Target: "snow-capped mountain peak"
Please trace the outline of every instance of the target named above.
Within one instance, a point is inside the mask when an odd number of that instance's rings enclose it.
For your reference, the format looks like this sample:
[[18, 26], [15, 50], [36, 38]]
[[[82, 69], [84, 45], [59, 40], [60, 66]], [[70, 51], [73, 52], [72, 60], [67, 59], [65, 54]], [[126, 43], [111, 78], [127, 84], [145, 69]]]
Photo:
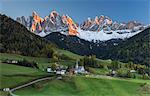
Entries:
[[[141, 32], [141, 30], [137, 31], [133, 33], [131, 31], [133, 30], [124, 30], [110, 31], [112, 32], [108, 34], [108, 32], [106, 32], [103, 30], [102, 30], [98, 32], [89, 31], [85, 31], [80, 29], [78, 29], [79, 35], [77, 35], [79, 38], [84, 39], [88, 41], [93, 41], [94, 39], [94, 42], [98, 40], [103, 41], [105, 41], [113, 39], [124, 39], [129, 38]], [[120, 34], [117, 32], [121, 32], [125, 34]]]
[[32, 16], [31, 16], [26, 20], [24, 16], [20, 17], [16, 17], [18, 18], [16, 20], [25, 26], [32, 32], [42, 37], [43, 37], [53, 32], [60, 32], [67, 35], [75, 35], [81, 38], [89, 41], [96, 40], [104, 41], [112, 39], [122, 39], [129, 38], [145, 29], [145, 26], [142, 24], [136, 21], [130, 21], [126, 23], [119, 23], [113, 20], [107, 16], [102, 15], [94, 17], [93, 19], [89, 17], [86, 21], [77, 26], [77, 25], [69, 15], [64, 15], [66, 14], [60, 15], [57, 11], [53, 10], [48, 16], [46, 16], [43, 18], [38, 15], [37, 12], [33, 11]]
[[[37, 12], [33, 11], [31, 18], [28, 20], [27, 20], [24, 18], [17, 17], [16, 21], [17, 20], [20, 23], [27, 27], [30, 31], [38, 35], [42, 32], [42, 35], [44, 31], [46, 35], [47, 34], [48, 34], [52, 32], [66, 32], [66, 34], [71, 35], [77, 35], [77, 26], [74, 22], [70, 16], [66, 15], [62, 15], [62, 16], [57, 12], [54, 10], [48, 15], [50, 16], [46, 16], [43, 18], [38, 15]], [[26, 23], [28, 23], [28, 27], [27, 25]]]

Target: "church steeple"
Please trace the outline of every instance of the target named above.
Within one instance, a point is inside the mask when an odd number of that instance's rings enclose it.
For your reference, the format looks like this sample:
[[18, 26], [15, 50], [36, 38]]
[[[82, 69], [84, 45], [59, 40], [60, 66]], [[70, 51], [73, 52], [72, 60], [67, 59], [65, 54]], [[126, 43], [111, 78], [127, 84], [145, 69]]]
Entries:
[[78, 64], [78, 60], [76, 60], [76, 64], [75, 69], [78, 69], [79, 65]]

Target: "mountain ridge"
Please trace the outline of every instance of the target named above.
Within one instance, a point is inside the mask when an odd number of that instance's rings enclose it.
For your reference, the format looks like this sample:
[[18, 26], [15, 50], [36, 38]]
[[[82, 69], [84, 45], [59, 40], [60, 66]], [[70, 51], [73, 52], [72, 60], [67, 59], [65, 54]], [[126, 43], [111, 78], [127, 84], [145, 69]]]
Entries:
[[46, 16], [43, 18], [42, 18], [35, 12], [33, 12], [32, 16], [28, 17], [31, 19], [26, 20], [25, 17], [17, 17], [16, 21], [17, 20], [20, 23], [26, 26], [29, 30], [38, 35], [42, 37], [43, 37], [53, 32], [60, 32], [66, 35], [72, 35], [80, 37], [82, 39], [89, 40], [87, 41], [97, 40], [104, 41], [112, 39], [118, 38], [122, 39], [129, 38], [140, 32], [146, 28], [146, 26], [136, 21], [130, 21], [126, 23], [118, 23], [114, 21], [110, 18], [108, 16], [104, 16], [102, 15], [98, 17], [99, 16], [94, 17], [96, 18], [94, 19], [89, 18], [82, 23], [80, 24], [78, 24], [72, 20], [72, 18], [67, 15], [61, 15], [57, 12], [54, 10], [49, 14], [51, 15]]

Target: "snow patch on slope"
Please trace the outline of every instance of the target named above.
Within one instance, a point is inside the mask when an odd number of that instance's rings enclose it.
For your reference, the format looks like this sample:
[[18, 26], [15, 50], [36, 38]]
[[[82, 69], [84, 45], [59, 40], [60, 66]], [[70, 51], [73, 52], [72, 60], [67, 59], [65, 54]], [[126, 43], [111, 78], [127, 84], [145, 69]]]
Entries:
[[38, 35], [41, 37], [45, 37], [47, 34], [43, 31], [37, 34]]
[[[43, 31], [39, 33], [35, 33], [35, 34], [40, 36], [41, 37], [45, 37], [45, 36], [50, 34], [55, 32], [45, 32]], [[57, 32], [65, 35], [69, 35], [65, 33], [67, 32], [61, 31], [55, 31]]]
[[[84, 39], [88, 41], [93, 41], [91, 40], [97, 41], [95, 40], [106, 41], [112, 39], [120, 39], [118, 38], [122, 39], [129, 38], [141, 32], [142, 31], [131, 32], [131, 30], [123, 30], [111, 31], [112, 33], [111, 34], [107, 34], [106, 30], [105, 32], [102, 30], [98, 32], [88, 31], [84, 31], [80, 29], [78, 29], [79, 34], [78, 37], [82, 39]], [[116, 32], [121, 32], [124, 34], [120, 34]]]

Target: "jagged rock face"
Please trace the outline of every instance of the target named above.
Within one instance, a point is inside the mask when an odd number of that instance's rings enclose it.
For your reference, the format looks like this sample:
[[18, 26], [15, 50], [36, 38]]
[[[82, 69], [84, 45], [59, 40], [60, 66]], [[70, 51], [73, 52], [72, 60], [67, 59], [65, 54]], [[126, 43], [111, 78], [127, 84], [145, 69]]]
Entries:
[[62, 31], [66, 31], [67, 29], [67, 25], [63, 23], [62, 18], [56, 11], [54, 11], [50, 13], [50, 15], [45, 18], [44, 27], [44, 31], [47, 32], [53, 32]]
[[44, 19], [39, 16], [36, 12], [33, 12], [32, 17], [33, 15], [33, 20], [31, 30], [33, 32], [38, 32], [42, 31], [42, 24], [44, 21]]
[[21, 19], [22, 18], [18, 17], [16, 19], [17, 22], [21, 23]]
[[[109, 26], [112, 25], [112, 21], [113, 22], [110, 18], [106, 17], [105, 18], [102, 14], [100, 17], [96, 16], [95, 19], [96, 20], [91, 20], [93, 19], [89, 18], [82, 24], [81, 25], [81, 29], [84, 30], [95, 31], [99, 31], [103, 29], [104, 29], [108, 30], [109, 29], [105, 27]], [[108, 26], [106, 26], [106, 25], [107, 25]]]
[[20, 17], [22, 18], [18, 17], [16, 18], [16, 22], [17, 21], [27, 27], [28, 29], [29, 30], [34, 33], [36, 33], [36, 34], [41, 32], [44, 31], [45, 33], [50, 32], [59, 32], [63, 31], [64, 32], [69, 32], [65, 34], [72, 35], [77, 35], [77, 26], [69, 16], [63, 15], [62, 16], [57, 13], [56, 11], [52, 11], [49, 16], [45, 16], [44, 20], [42, 17], [40, 17], [35, 11], [31, 14], [33, 15], [31, 16], [26, 20], [24, 16]]
[[31, 30], [33, 19], [32, 15], [31, 17], [30, 15], [27, 19], [27, 26], [28, 30]]
[[[26, 26], [27, 29], [36, 34], [42, 37], [43, 37], [53, 32], [59, 32], [68, 35], [74, 35], [79, 37], [83, 39], [91, 41], [92, 39], [95, 40], [107, 40], [115, 38], [120, 38], [125, 39], [123, 38], [128, 38], [136, 34], [145, 28], [145, 26], [135, 21], [131, 21], [127, 23], [119, 23], [114, 21], [110, 18], [106, 16], [100, 15], [102, 16], [97, 16], [93, 19], [89, 18], [79, 25], [72, 20], [72, 18], [67, 15], [61, 15], [57, 12], [56, 11], [52, 11], [49, 15], [44, 17], [45, 18], [40, 17], [36, 12], [33, 12], [32, 16], [28, 17], [27, 19], [23, 16], [19, 18], [16, 18], [17, 21], [25, 26]], [[134, 33], [132, 34], [129, 33]]]
[[131, 21], [127, 23], [127, 27], [128, 29], [132, 29], [136, 26], [141, 26], [142, 24], [135, 21]]
[[24, 16], [23, 15], [20, 19], [18, 16], [16, 20], [20, 23], [21, 23], [25, 26], [27, 26], [27, 22]]
[[108, 31], [123, 30], [127, 29], [132, 30], [136, 27], [138, 26], [142, 26], [142, 24], [135, 21], [131, 21], [127, 23], [121, 23], [113, 22], [113, 20], [106, 16], [101, 15], [100, 17], [96, 16], [94, 20], [90, 18], [89, 18], [80, 25], [80, 26], [82, 30], [91, 31], [102, 31], [100, 30]]

